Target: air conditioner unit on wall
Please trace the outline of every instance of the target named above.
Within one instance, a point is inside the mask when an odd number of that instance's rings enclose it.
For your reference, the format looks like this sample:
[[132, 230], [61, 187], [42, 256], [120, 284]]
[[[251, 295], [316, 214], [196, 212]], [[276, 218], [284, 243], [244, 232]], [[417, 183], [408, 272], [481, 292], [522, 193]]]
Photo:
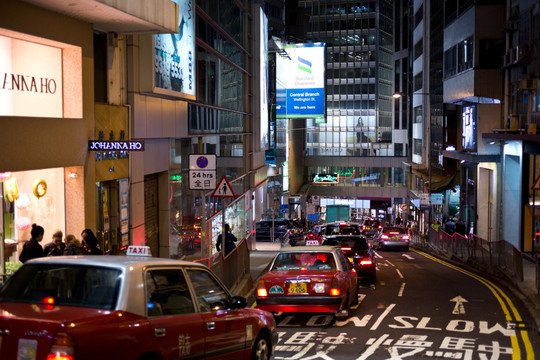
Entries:
[[538, 80], [536, 79], [528, 78], [526, 79], [522, 79], [521, 82], [521, 89], [524, 90], [533, 90], [537, 89]]

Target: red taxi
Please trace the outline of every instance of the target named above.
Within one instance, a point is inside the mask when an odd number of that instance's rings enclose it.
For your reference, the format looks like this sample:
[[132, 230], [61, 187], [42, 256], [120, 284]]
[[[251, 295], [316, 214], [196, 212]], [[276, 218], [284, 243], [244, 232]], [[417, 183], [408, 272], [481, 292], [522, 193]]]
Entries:
[[277, 339], [275, 321], [271, 313], [247, 307], [245, 298], [231, 295], [218, 278], [205, 265], [169, 259], [128, 256], [67, 256], [42, 258], [29, 261], [11, 276], [0, 290], [0, 359], [50, 360], [117, 359], [144, 360], [198, 358], [227, 359], [269, 359]]
[[340, 317], [348, 317], [349, 307], [358, 304], [358, 296], [357, 275], [354, 269], [339, 247], [327, 246], [303, 246], [305, 247], [284, 248], [277, 254], [272, 263], [269, 272], [262, 277], [258, 284], [256, 295], [257, 307], [274, 313], [301, 312], [316, 312], [333, 313]]

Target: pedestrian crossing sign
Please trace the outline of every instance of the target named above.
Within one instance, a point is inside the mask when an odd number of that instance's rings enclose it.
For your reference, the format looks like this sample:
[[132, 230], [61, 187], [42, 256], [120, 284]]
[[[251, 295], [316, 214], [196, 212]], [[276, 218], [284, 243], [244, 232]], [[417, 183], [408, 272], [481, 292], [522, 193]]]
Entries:
[[212, 194], [213, 197], [230, 198], [234, 198], [236, 197], [232, 188], [225, 176], [223, 176], [219, 182], [216, 188]]
[[540, 190], [540, 174], [536, 179], [532, 187], [531, 186], [531, 190], [535, 191]]

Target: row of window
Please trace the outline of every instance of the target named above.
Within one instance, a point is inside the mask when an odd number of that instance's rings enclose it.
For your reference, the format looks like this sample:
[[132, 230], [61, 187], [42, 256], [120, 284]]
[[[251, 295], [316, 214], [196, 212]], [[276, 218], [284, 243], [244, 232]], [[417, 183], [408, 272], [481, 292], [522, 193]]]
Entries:
[[364, 18], [357, 18], [345, 20], [323, 19], [317, 21], [313, 21], [308, 24], [308, 32], [331, 31], [342, 31], [360, 29], [374, 29], [376, 22], [374, 17]]
[[444, 77], [447, 78], [456, 74], [464, 71], [473, 67], [474, 57], [473, 59], [474, 45], [473, 37], [471, 36], [455, 45], [450, 48], [444, 52]]
[[319, 41], [326, 43], [327, 47], [344, 46], [361, 46], [376, 45], [376, 36], [373, 34], [362, 35], [360, 34], [346, 34], [348, 35], [328, 36], [321, 36]]
[[406, 174], [402, 168], [381, 168], [359, 167], [341, 168], [343, 167], [308, 167], [308, 174], [310, 179], [313, 174], [339, 174], [339, 185], [346, 186], [383, 186], [387, 187], [398, 186], [406, 186]]
[[328, 80], [333, 79], [344, 79], [375, 78], [375, 67], [358, 67], [356, 68], [337, 68], [335, 69], [331, 68], [327, 68], [326, 73]]
[[372, 12], [376, 11], [376, 1], [342, 1], [339, 3], [330, 3], [315, 1], [299, 1], [299, 7], [307, 8], [310, 15], [314, 16], [323, 15], [346, 14], [355, 14]]

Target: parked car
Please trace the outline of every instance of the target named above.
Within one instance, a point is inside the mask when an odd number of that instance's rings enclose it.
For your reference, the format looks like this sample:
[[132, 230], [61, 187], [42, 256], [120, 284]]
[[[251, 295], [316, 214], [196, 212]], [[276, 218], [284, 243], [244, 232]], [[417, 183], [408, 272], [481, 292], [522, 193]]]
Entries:
[[289, 247], [281, 249], [272, 262], [269, 272], [262, 277], [258, 284], [256, 295], [257, 307], [275, 313], [302, 312], [315, 312], [332, 313], [339, 317], [348, 317], [349, 307], [358, 304], [358, 296], [357, 275], [354, 269], [339, 247], [325, 246], [305, 246], [301, 247]]
[[129, 256], [64, 256], [40, 258], [28, 261], [10, 277], [0, 291], [0, 332], [1, 338], [0, 359], [74, 359], [78, 360], [109, 359], [169, 359], [192, 358], [233, 359], [269, 359], [277, 339], [275, 320], [271, 313], [247, 307], [245, 298], [232, 295], [210, 269], [201, 264], [170, 259]]
[[380, 221], [378, 219], [371, 218], [364, 220], [364, 221], [362, 225], [362, 232], [366, 237], [371, 238], [377, 235], [378, 232], [382, 229], [382, 225]]
[[406, 229], [401, 227], [383, 227], [378, 237], [375, 237], [373, 246], [377, 249], [381, 249], [398, 248], [408, 251], [409, 249], [409, 236]]
[[376, 284], [376, 260], [375, 253], [364, 236], [352, 235], [339, 235], [329, 237], [324, 241], [323, 245], [339, 246], [345, 255], [351, 263], [356, 271], [359, 280], [367, 280], [372, 284]]
[[288, 221], [284, 219], [271, 219], [267, 220], [261, 220], [256, 223], [255, 233], [256, 241], [269, 242], [273, 241], [275, 242], [279, 242], [284, 245], [288, 244], [291, 234]]

